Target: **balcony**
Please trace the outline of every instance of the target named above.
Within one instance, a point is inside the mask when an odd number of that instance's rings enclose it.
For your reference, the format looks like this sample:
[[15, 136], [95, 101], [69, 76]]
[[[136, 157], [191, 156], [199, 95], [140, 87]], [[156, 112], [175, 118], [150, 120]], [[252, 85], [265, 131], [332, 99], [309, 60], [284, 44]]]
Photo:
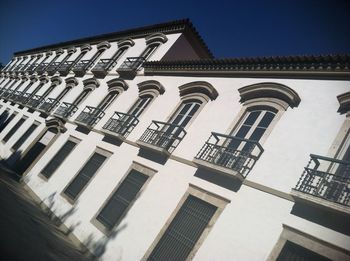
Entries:
[[38, 95], [35, 95], [33, 96], [28, 100], [27, 105], [29, 107], [33, 109], [34, 109], [38, 108], [40, 104], [44, 101], [44, 98], [43, 97]]
[[120, 140], [124, 140], [130, 133], [138, 123], [139, 121], [137, 117], [133, 115], [119, 112], [115, 112], [114, 114], [107, 122], [103, 127], [103, 129], [107, 134], [111, 134], [116, 137]]
[[31, 74], [35, 72], [37, 67], [38, 67], [39, 64], [37, 63], [33, 64], [32, 64], [29, 66], [28, 67], [26, 70], [27, 72]]
[[47, 98], [46, 100], [42, 102], [38, 108], [38, 110], [47, 115], [49, 115], [59, 104], [59, 100], [51, 98]]
[[23, 94], [22, 92], [18, 91], [14, 91], [6, 98], [9, 100], [13, 102], [17, 102]]
[[66, 119], [70, 117], [77, 111], [78, 107], [70, 103], [64, 102], [55, 110], [54, 115], [60, 118]]
[[5, 100], [9, 99], [9, 98], [11, 95], [13, 91], [13, 90], [6, 89], [6, 91], [5, 89], [1, 96], [1, 98], [3, 98]]
[[42, 63], [38, 65], [35, 69], [35, 71], [39, 74], [41, 74], [45, 72], [45, 70], [49, 63]]
[[14, 72], [18, 72], [22, 71], [22, 69], [25, 65], [24, 64], [20, 64], [16, 66], [12, 71]]
[[58, 67], [60, 64], [60, 62], [54, 62], [52, 63], [45, 68], [45, 70], [48, 74], [49, 76], [53, 76], [56, 72]]
[[256, 162], [260, 157], [264, 150], [263, 149], [259, 142], [232, 136], [212, 132], [211, 135], [194, 159], [193, 162], [200, 167], [232, 176], [242, 181], [246, 178], [249, 173], [254, 166]]
[[182, 126], [164, 122], [157, 121], [153, 121], [150, 125], [142, 135], [138, 141], [136, 142], [141, 148], [150, 149], [154, 151], [159, 152], [162, 154], [169, 156], [183, 139], [187, 133]]
[[117, 62], [115, 59], [101, 59], [94, 67], [91, 71], [94, 75], [95, 77], [99, 78], [103, 78], [107, 75], [110, 70], [116, 66]]
[[59, 65], [58, 69], [57, 70], [60, 74], [62, 76], [67, 76], [70, 71], [74, 63], [73, 61], [67, 61]]
[[141, 67], [145, 61], [145, 58], [143, 57], [128, 57], [123, 63], [117, 70], [118, 74], [123, 78], [129, 79], [133, 79], [141, 68]]
[[292, 195], [297, 202], [311, 203], [311, 204], [344, 213], [350, 214], [350, 162], [340, 160], [311, 154], [311, 158], [296, 186], [292, 191]]
[[76, 76], [81, 77], [85, 75], [86, 71], [88, 71], [93, 64], [93, 60], [82, 60], [73, 67], [73, 72], [74, 72]]
[[84, 109], [75, 120], [77, 123], [85, 126], [90, 128], [91, 127], [99, 121], [105, 114], [101, 109], [89, 106], [86, 106]]
[[24, 93], [23, 95], [23, 91], [21, 95], [17, 97], [16, 102], [21, 103], [19, 104], [24, 105], [29, 101], [31, 94], [29, 93]]

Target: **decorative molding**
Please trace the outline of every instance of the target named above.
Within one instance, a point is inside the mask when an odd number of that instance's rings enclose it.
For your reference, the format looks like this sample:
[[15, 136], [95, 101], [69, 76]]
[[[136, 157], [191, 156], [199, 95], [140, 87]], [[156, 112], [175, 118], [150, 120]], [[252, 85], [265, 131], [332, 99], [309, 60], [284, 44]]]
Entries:
[[52, 85], [58, 86], [59, 85], [63, 82], [62, 81], [61, 77], [57, 76], [55, 76], [51, 78], [51, 81]]
[[61, 48], [55, 51], [57, 56], [58, 56], [64, 53], [64, 50]]
[[118, 49], [123, 48], [127, 48], [131, 47], [135, 45], [135, 43], [132, 39], [128, 38], [129, 39], [123, 39], [117, 42], [118, 48]]
[[206, 96], [211, 100], [215, 100], [217, 98], [218, 94], [217, 90], [209, 83], [204, 81], [194, 81], [196, 82], [191, 82], [183, 85], [179, 87], [180, 97], [182, 97], [186, 95], [200, 93], [200, 94], [204, 94]]
[[90, 51], [92, 48], [90, 44], [85, 44], [81, 46], [80, 49], [81, 53]]
[[31, 77], [29, 78], [32, 83], [36, 82], [37, 80], [38, 82], [38, 76], [36, 75], [31, 75], [33, 76], [29, 76]]
[[165, 88], [163, 86], [160, 82], [153, 80], [149, 80], [137, 84], [138, 86], [139, 92], [139, 96], [141, 96], [149, 94], [153, 96], [158, 96], [159, 94], [161, 95], [165, 92]]
[[350, 92], [347, 92], [343, 94], [337, 96], [338, 101], [340, 105], [339, 109], [338, 110], [339, 113], [342, 114], [346, 113], [350, 111]]
[[149, 35], [159, 33], [167, 34], [182, 33], [187, 37], [201, 56], [201, 58], [215, 58], [196, 29], [192, 23], [189, 19], [181, 19], [183, 20], [178, 20], [136, 28], [122, 31], [85, 38], [74, 40], [56, 44], [45, 46], [14, 53], [16, 55], [20, 55], [36, 53], [45, 51], [64, 47], [65, 48], [72, 45], [76, 46], [81, 45], [86, 43], [93, 44], [97, 44], [102, 41], [108, 41], [110, 42], [119, 41], [126, 38], [130, 38], [134, 39], [147, 37]]
[[66, 78], [65, 81], [67, 87], [72, 87], [72, 88], [78, 85], [78, 80], [74, 77], [68, 77], [70, 78]]
[[146, 37], [145, 36], [146, 45], [157, 44], [162, 44], [168, 41], [168, 38], [162, 33], [157, 33], [150, 35]]
[[127, 90], [128, 89], [128, 85], [127, 84], [123, 79], [119, 78], [114, 78], [116, 79], [112, 79], [107, 82], [108, 88], [108, 92], [114, 91], [118, 91], [118, 93], [120, 93]]
[[100, 86], [100, 85], [99, 81], [95, 78], [94, 77], [90, 78], [83, 80], [84, 89], [86, 89], [86, 88], [94, 90], [96, 88]]
[[23, 75], [21, 76], [17, 76], [19, 77], [14, 76], [13, 79], [16, 79], [16, 81], [20, 79], [24, 82], [30, 79], [27, 75]]
[[182, 61], [149, 61], [144, 63], [145, 75], [159, 75], [206, 76], [241, 77], [291, 78], [312, 79], [316, 78], [327, 79], [350, 79], [350, 55], [326, 55], [322, 56], [297, 56], [241, 58], [223, 59], [205, 59]]
[[47, 119], [45, 120], [45, 124], [48, 129], [52, 129], [57, 131], [57, 133], [62, 133], [66, 132], [65, 122], [64, 123], [61, 119], [54, 117], [55, 118]]
[[43, 75], [39, 77], [39, 81], [44, 84], [45, 84], [49, 81], [49, 77], [45, 75]]
[[96, 46], [98, 50], [106, 50], [110, 48], [111, 46], [111, 45], [108, 41], [104, 41], [100, 43]]
[[237, 90], [240, 94], [241, 98], [240, 102], [242, 103], [249, 100], [259, 98], [276, 98], [288, 103], [291, 108], [297, 107], [301, 101], [299, 95], [293, 90], [289, 87], [278, 83], [268, 82], [259, 83], [243, 87]]
[[53, 51], [48, 51], [45, 53], [46, 57], [51, 56], [53, 53]]

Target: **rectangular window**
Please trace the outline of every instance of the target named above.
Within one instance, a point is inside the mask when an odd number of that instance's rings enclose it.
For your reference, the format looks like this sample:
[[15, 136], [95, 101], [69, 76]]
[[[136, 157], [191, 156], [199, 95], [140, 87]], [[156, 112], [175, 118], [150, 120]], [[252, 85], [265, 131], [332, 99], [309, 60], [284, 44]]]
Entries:
[[197, 243], [203, 232], [205, 230], [216, 211], [217, 207], [209, 203], [191, 195], [189, 195], [162, 236], [149, 256], [147, 260], [186, 260]]
[[[11, 129], [3, 139], [4, 142], [7, 142], [13, 135], [22, 125], [25, 122], [26, 118], [21, 118]], [[10, 116], [13, 116], [14, 118], [13, 114]], [[11, 120], [10, 117], [9, 120]]]
[[42, 175], [48, 179], [52, 176], [52, 175], [58, 168], [67, 157], [73, 150], [77, 144], [77, 143], [71, 140], [68, 140], [54, 156], [44, 168], [41, 172]]
[[18, 150], [23, 144], [27, 139], [34, 131], [38, 126], [40, 123], [38, 122], [36, 122], [32, 124], [27, 130], [18, 140], [12, 147], [13, 150]]
[[107, 230], [111, 230], [118, 222], [123, 217], [131, 203], [135, 200], [137, 195], [147, 180], [148, 176], [134, 169], [132, 169], [127, 176], [112, 195], [99, 213], [96, 218]]
[[279, 255], [276, 261], [298, 261], [311, 260], [318, 261], [329, 261], [332, 259], [329, 259], [298, 245], [293, 243], [289, 241], [287, 241]]
[[63, 193], [70, 199], [74, 201], [75, 200], [76, 200], [79, 195], [85, 187], [86, 187], [90, 180], [95, 174], [105, 161], [108, 157], [97, 152], [95, 152], [85, 164], [83, 167], [75, 177], [65, 189]]
[[[2, 132], [13, 119], [15, 116], [16, 118], [17, 113], [12, 113], [11, 116], [6, 119], [4, 119], [3, 123], [0, 125], [0, 132]], [[6, 118], [6, 116], [4, 117]]]

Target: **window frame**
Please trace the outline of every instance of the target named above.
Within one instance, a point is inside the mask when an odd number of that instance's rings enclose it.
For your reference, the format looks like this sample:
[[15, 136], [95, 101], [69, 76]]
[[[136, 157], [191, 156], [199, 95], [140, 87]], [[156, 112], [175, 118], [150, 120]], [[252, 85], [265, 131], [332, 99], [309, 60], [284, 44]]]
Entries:
[[[54, 154], [53, 157], [50, 158], [45, 165], [40, 171], [38, 175], [40, 178], [47, 182], [59, 169], [64, 163], [70, 155], [75, 149], [79, 144], [81, 141], [81, 139], [79, 139], [73, 136], [69, 136], [67, 140], [62, 144]], [[58, 153], [68, 141], [70, 141], [76, 144], [72, 150], [56, 169], [50, 176], [50, 177], [47, 178], [42, 172], [49, 164], [52, 160]]]
[[189, 195], [193, 196], [210, 204], [214, 205], [217, 209], [195, 244], [192, 250], [189, 254], [186, 260], [192, 260], [199, 249], [208, 235], [221, 214], [225, 208], [231, 201], [228, 199], [208, 191], [195, 185], [190, 183], [188, 188], [184, 195], [181, 198], [161, 229], [158, 233], [150, 246], [144, 255], [141, 260], [144, 261], [148, 260], [149, 257], [161, 239], [172, 222]]
[[[81, 195], [86, 189], [92, 181], [97, 175], [108, 161], [109, 159], [113, 154], [113, 152], [107, 150], [99, 147], [96, 147], [94, 150], [84, 162], [82, 165], [74, 175], [63, 189], [60, 194], [69, 204], [73, 205], [77, 202]], [[80, 172], [90, 160], [93, 156], [96, 153], [100, 154], [102, 155], [106, 157], [106, 158], [86, 184], [79, 192], [74, 199], [70, 198], [69, 196], [64, 193], [69, 186], [70, 186], [73, 181], [80, 173]]]
[[14, 152], [18, 151], [25, 143], [27, 140], [32, 134], [31, 132], [29, 135], [29, 137], [28, 135], [16, 150], [14, 147], [22, 138], [25, 134], [27, 134], [31, 127], [35, 125], [35, 127], [33, 131], [33, 132], [39, 127], [41, 123], [40, 122], [35, 120], [32, 124], [31, 123], [27, 130], [23, 132], [21, 136], [16, 140], [16, 142], [11, 145], [11, 151]]
[[[134, 204], [144, 191], [153, 177], [158, 171], [136, 161], [132, 161], [132, 163], [128, 169], [109, 195], [103, 202], [102, 204], [94, 215], [90, 222], [92, 224], [102, 233], [107, 236], [111, 235], [116, 228], [122, 223], [125, 217], [133, 206]], [[109, 231], [97, 218], [100, 213], [108, 203], [111, 198], [133, 169], [140, 172], [148, 177], [148, 178], [136, 195], [134, 199], [133, 199], [125, 210], [123, 214]]]

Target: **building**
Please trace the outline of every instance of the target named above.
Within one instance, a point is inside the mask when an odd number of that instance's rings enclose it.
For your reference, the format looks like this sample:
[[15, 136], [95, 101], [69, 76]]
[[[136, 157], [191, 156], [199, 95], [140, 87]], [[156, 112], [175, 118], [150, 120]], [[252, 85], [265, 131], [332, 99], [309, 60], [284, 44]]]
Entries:
[[1, 72], [0, 157], [19, 174], [28, 191], [61, 222], [72, 238], [84, 245], [95, 255], [103, 260], [348, 260], [350, 256], [350, 148], [350, 56], [344, 55], [215, 59], [189, 20], [180, 20], [41, 47], [16, 53]]

